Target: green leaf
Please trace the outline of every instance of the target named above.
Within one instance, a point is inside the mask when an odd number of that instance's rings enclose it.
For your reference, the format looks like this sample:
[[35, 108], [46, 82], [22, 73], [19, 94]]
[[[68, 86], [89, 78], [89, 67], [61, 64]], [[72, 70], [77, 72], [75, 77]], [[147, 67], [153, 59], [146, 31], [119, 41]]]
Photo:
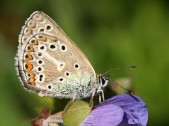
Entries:
[[69, 103], [65, 108], [65, 112], [63, 113], [63, 117], [64, 125], [67, 126], [79, 126], [88, 115], [90, 113], [91, 109], [90, 105], [88, 105], [90, 104], [81, 100], [77, 100], [72, 103]]

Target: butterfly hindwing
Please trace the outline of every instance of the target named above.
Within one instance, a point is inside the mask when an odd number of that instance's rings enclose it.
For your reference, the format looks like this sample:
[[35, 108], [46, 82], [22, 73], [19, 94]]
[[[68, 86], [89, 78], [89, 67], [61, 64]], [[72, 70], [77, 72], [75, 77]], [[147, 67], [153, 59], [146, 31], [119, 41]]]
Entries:
[[62, 30], [51, 18], [42, 12], [37, 11], [32, 14], [25, 23], [20, 34], [19, 39], [18, 53], [16, 62], [17, 64], [17, 70], [21, 80], [25, 88], [31, 91], [35, 91], [39, 93], [39, 95], [43, 96], [60, 97], [60, 98], [65, 97], [70, 98], [74, 97], [79, 98], [84, 97], [88, 97], [96, 86], [96, 75], [94, 70], [89, 61], [76, 45], [72, 42]]

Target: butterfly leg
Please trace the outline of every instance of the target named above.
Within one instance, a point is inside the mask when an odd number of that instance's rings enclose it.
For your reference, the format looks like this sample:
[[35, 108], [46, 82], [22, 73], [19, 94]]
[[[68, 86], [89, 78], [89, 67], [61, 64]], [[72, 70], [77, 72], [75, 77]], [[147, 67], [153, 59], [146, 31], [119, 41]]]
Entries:
[[72, 102], [76, 99], [76, 95], [78, 94], [75, 93], [71, 102]]
[[104, 91], [103, 90], [101, 91], [102, 95], [102, 100], [105, 101], [104, 95]]
[[99, 103], [101, 103], [101, 95], [99, 93]]
[[[104, 95], [104, 91], [101, 89], [96, 91], [99, 93], [102, 93], [100, 94], [99, 95], [99, 103], [101, 103], [103, 101], [105, 101]], [[101, 100], [102, 97], [102, 101]]]
[[97, 91], [93, 91], [92, 95], [89, 102], [89, 106], [92, 107], [93, 107], [94, 101], [93, 103], [93, 98], [96, 92]]

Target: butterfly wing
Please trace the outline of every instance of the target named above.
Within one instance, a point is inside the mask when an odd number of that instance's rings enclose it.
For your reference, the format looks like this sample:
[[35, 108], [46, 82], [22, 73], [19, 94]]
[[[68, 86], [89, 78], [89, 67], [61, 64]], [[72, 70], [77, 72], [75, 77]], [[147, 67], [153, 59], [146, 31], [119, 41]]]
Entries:
[[19, 41], [18, 52], [16, 60], [17, 70], [21, 81], [25, 88], [31, 91], [37, 92], [41, 96], [60, 97], [60, 98], [64, 97], [69, 98], [81, 98], [90, 96], [93, 91], [94, 87], [96, 87], [96, 75], [94, 70], [90, 63], [84, 54], [80, 50], [63, 31], [51, 18], [42, 12], [35, 12], [28, 18], [23, 27], [19, 37]]

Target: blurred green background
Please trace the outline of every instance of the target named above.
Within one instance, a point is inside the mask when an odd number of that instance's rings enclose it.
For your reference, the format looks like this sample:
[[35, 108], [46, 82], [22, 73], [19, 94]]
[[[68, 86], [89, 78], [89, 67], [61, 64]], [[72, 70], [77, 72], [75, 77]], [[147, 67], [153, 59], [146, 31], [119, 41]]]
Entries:
[[60, 26], [69, 36], [83, 51], [87, 56], [98, 73], [103, 73], [107, 70], [114, 67], [123, 66], [137, 65], [139, 68], [135, 70], [121, 70], [112, 72], [110, 77], [113, 79], [120, 77], [132, 76], [134, 79], [132, 83], [132, 90], [146, 102], [149, 112], [149, 117], [148, 126], [160, 125], [165, 126], [169, 125], [168, 117], [169, 117], [169, 76], [169, 2], [166, 0], [157, 1], [157, 0], [152, 1], [116, 0], [113, 1], [109, 0], [105, 1], [89, 0], [82, 1], [78, 0], [47, 0], [1, 0], [0, 4], [0, 83], [0, 126], [30, 126], [29, 119], [36, 117], [43, 107], [48, 107], [52, 110], [56, 110], [57, 104], [61, 105], [62, 100], [55, 101], [51, 98], [41, 98], [35, 94], [30, 93], [24, 90], [19, 81], [15, 71], [14, 58], [16, 54], [18, 42], [18, 36], [25, 20], [28, 18], [31, 13], [37, 10], [45, 12], [57, 22]]

